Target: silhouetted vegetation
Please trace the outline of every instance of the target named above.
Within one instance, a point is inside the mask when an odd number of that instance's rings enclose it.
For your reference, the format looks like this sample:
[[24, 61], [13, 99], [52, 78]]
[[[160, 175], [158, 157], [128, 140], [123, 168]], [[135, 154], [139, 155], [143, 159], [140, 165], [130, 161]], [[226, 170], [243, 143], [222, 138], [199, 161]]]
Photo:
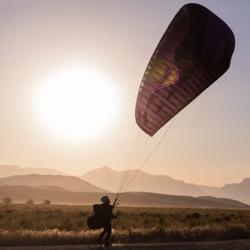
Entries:
[[49, 205], [51, 204], [51, 201], [46, 199], [47, 200], [44, 200], [43, 204], [48, 206]]
[[3, 200], [3, 204], [8, 205], [10, 205], [12, 201], [11, 198], [7, 197], [4, 197]]
[[[250, 237], [250, 210], [202, 209], [161, 208], [160, 208], [117, 208], [115, 212], [119, 217], [115, 222], [115, 230], [113, 237], [113, 242], [156, 242], [179, 241], [212, 240], [237, 239]], [[36, 205], [28, 206], [25, 204], [13, 204], [8, 206], [0, 205], [0, 245], [21, 245], [28, 244], [32, 245], [47, 244], [85, 244], [95, 242], [99, 231], [94, 231], [88, 230], [86, 223], [87, 218], [92, 212], [92, 207], [60, 205]]]
[[29, 205], [34, 205], [34, 201], [32, 199], [28, 199], [30, 200], [27, 200], [26, 204]]

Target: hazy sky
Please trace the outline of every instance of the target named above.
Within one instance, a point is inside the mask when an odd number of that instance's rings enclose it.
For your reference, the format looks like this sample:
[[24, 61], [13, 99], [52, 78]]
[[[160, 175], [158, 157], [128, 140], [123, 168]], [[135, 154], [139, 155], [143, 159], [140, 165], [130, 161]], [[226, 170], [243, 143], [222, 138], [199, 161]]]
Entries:
[[[56, 168], [70, 174], [82, 174], [89, 170], [106, 165], [118, 170], [140, 167], [143, 161], [159, 141], [170, 124], [166, 126], [151, 139], [136, 125], [134, 113], [137, 91], [146, 66], [158, 42], [175, 14], [186, 1], [164, 0], [113, 0], [100, 1], [50, 0], [0, 0], [0, 131], [0, 164], [12, 164], [24, 166]], [[177, 116], [167, 134], [162, 140], [143, 169], [150, 172], [164, 174], [189, 182], [211, 185], [222, 185], [229, 182], [237, 182], [246, 177], [250, 177], [250, 82], [249, 69], [250, 55], [249, 51], [250, 37], [249, 27], [250, 21], [250, 0], [210, 0], [208, 1], [194, 1], [207, 7], [224, 20], [233, 30], [236, 40], [236, 46], [230, 70]], [[40, 122], [33, 104], [35, 90], [41, 85], [42, 80], [62, 68], [66, 69], [73, 65], [85, 65], [103, 73], [114, 83], [119, 101], [119, 111], [109, 128], [99, 136], [75, 142], [65, 140], [56, 136]]]

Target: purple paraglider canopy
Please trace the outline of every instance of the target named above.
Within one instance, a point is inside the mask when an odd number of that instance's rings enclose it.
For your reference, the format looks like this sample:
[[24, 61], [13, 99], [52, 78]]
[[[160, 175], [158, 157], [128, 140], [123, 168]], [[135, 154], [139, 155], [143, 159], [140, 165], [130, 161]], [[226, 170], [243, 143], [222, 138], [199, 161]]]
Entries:
[[230, 65], [231, 58], [235, 47], [235, 41], [233, 33], [226, 23], [208, 9], [198, 4], [187, 4], [180, 9], [170, 24], [159, 43], [148, 64], [141, 83], [137, 99], [135, 116], [137, 123], [143, 131], [152, 136], [163, 126], [202, 92], [226, 72]]

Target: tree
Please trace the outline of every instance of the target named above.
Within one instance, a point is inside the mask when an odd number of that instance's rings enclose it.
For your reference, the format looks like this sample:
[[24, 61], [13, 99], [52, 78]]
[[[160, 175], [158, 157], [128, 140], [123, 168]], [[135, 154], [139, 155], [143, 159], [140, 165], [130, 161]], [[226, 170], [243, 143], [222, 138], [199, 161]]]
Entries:
[[27, 200], [26, 204], [29, 205], [34, 205], [34, 201], [32, 199], [28, 199], [30, 200]]
[[3, 199], [3, 203], [6, 205], [10, 205], [11, 203], [12, 202], [10, 197], [4, 197]]
[[43, 204], [46, 205], [50, 205], [51, 203], [51, 201], [46, 199], [46, 201], [45, 199]]

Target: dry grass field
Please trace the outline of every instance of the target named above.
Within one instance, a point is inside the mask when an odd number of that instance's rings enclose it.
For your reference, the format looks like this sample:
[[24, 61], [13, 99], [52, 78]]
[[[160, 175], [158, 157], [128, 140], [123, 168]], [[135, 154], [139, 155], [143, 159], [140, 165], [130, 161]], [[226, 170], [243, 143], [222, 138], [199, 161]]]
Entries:
[[[195, 209], [173, 208], [133, 208], [119, 207], [114, 211], [118, 216], [114, 226], [113, 241], [118, 243], [157, 242], [220, 240], [239, 239], [250, 238], [250, 210], [212, 209]], [[0, 205], [0, 245], [57, 245], [66, 244], [70, 245], [81, 244], [90, 244], [95, 242], [99, 231], [88, 230], [86, 223], [87, 218], [92, 212], [92, 208], [88, 206], [52, 205], [47, 206], [43, 205], [31, 205], [13, 204], [13, 205]]]

